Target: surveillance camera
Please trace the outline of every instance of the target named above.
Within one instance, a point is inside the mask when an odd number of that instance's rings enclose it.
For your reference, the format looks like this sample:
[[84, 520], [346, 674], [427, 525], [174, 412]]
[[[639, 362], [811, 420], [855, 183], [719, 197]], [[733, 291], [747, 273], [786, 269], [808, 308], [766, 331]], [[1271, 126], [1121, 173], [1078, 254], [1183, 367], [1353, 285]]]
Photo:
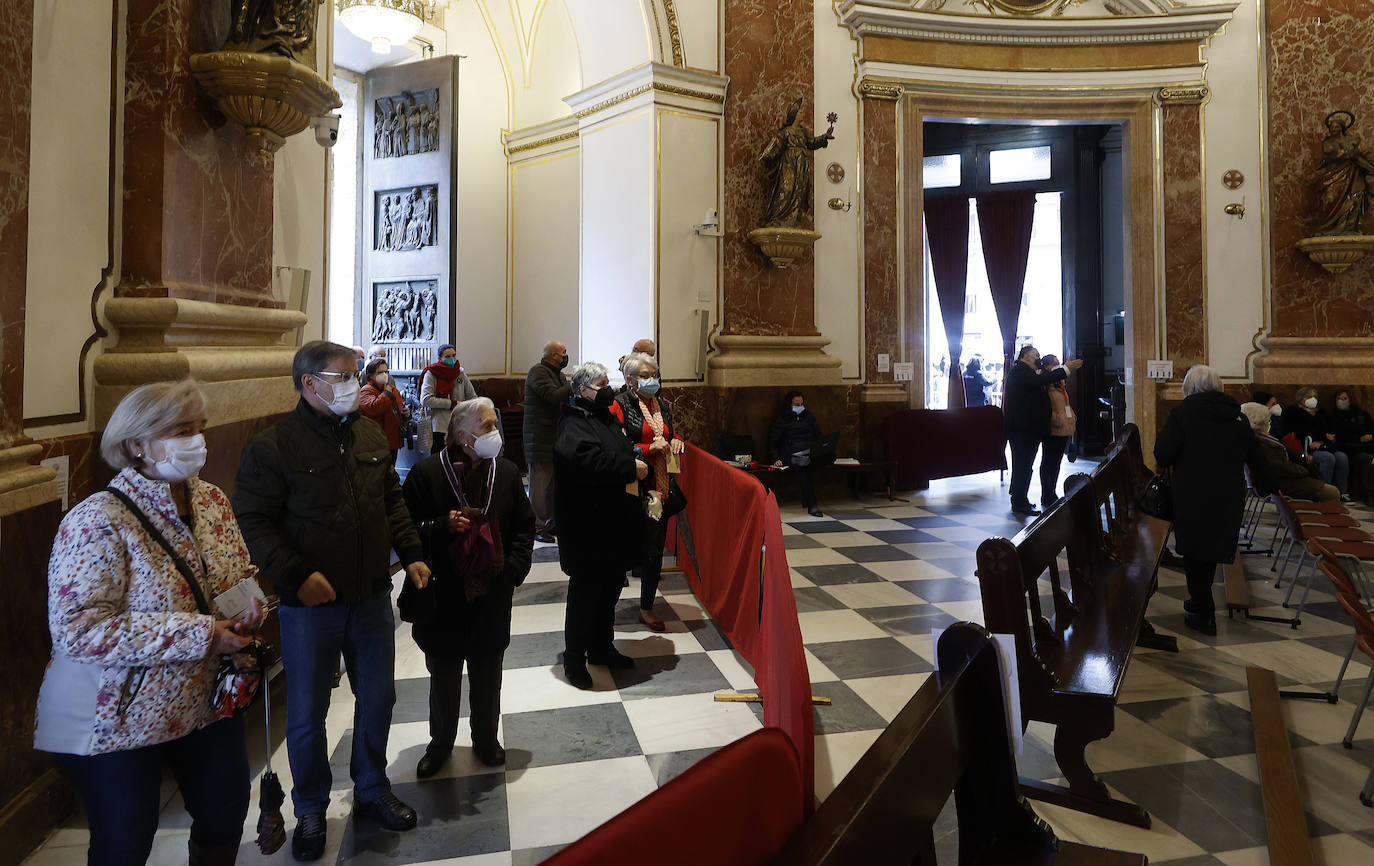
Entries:
[[330, 148], [337, 142], [339, 126], [341, 117], [339, 114], [330, 114], [311, 118], [310, 124], [313, 129], [317, 143], [323, 147]]

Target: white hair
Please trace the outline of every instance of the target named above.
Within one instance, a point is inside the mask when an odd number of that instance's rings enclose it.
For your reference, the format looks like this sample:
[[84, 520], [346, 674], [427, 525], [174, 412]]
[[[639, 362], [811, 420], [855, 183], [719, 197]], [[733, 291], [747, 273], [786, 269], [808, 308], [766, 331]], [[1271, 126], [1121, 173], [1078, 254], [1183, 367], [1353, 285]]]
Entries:
[[1268, 432], [1271, 419], [1271, 412], [1267, 406], [1254, 402], [1246, 402], [1241, 405], [1240, 409], [1254, 431], [1264, 433]]
[[207, 407], [206, 396], [197, 381], [190, 378], [177, 381], [156, 382], [133, 389], [120, 401], [102, 433], [100, 453], [106, 463], [117, 470], [139, 465], [142, 460], [136, 456], [135, 444], [167, 435], [186, 419], [198, 419], [204, 417]]
[[541, 359], [547, 359], [557, 352], [558, 348], [563, 347], [562, 341], [557, 340], [550, 340], [544, 345]]
[[458, 402], [452, 406], [448, 428], [449, 435], [454, 436], [458, 431], [466, 429], [471, 432], [470, 426], [474, 426], [480, 417], [480, 411], [485, 408], [495, 412], [494, 403], [487, 397], [477, 397], [472, 399]]
[[584, 386], [589, 387], [600, 378], [608, 376], [608, 369], [602, 364], [595, 362], [587, 362], [575, 367], [570, 376], [571, 383], [574, 393]]
[[646, 353], [631, 353], [623, 362], [621, 366], [621, 372], [628, 379], [637, 378], [641, 369], [646, 365], [652, 366], [656, 372], [659, 368], [653, 357]]
[[1219, 377], [1211, 367], [1199, 364], [1190, 367], [1183, 379], [1182, 390], [1185, 397], [1205, 392], [1213, 391], [1220, 392], [1224, 390]]

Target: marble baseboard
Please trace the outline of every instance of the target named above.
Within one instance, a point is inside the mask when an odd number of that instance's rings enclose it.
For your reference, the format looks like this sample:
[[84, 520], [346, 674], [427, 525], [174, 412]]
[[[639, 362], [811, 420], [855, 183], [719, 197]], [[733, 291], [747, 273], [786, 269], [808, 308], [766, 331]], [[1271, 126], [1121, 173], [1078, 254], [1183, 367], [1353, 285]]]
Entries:
[[781, 336], [723, 335], [714, 339], [718, 350], [708, 361], [707, 384], [722, 387], [775, 386], [802, 385], [842, 385], [841, 360], [825, 354], [824, 349], [831, 341], [823, 336]]
[[1254, 359], [1254, 379], [1256, 384], [1374, 385], [1374, 336], [1360, 337], [1346, 336], [1312, 337], [1299, 336], [1285, 337], [1270, 336], [1259, 340], [1264, 353]]

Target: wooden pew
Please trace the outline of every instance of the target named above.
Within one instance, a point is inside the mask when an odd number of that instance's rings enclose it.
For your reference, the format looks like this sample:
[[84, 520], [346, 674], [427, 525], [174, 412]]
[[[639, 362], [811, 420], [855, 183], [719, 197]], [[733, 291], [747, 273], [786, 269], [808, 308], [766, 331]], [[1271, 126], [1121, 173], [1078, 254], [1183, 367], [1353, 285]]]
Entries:
[[958, 818], [959, 863], [965, 866], [1028, 866], [1032, 864], [1067, 866], [1145, 866], [1145, 856], [1061, 841], [1021, 796], [1007, 729], [1000, 667], [991, 634], [972, 623], [958, 623], [944, 632], [937, 648], [939, 667], [826, 800], [772, 862], [778, 866], [886, 866], [937, 866], [933, 827], [952, 789]]
[[[1066, 496], [1013, 539], [991, 538], [978, 547], [977, 568], [986, 625], [991, 632], [1012, 634], [1016, 645], [1023, 717], [1056, 724], [1054, 753], [1068, 787], [1022, 779], [1026, 796], [1147, 828], [1150, 816], [1139, 806], [1114, 799], [1089, 767], [1084, 754], [1087, 743], [1107, 737], [1113, 731], [1115, 707], [1131, 653], [1144, 624], [1145, 611], [1156, 586], [1156, 571], [1169, 525], [1136, 512], [1134, 492], [1138, 481], [1128, 446], [1117, 449], [1095, 476], [1075, 475], [1066, 481]], [[1042, 608], [1040, 580], [1048, 575], [1051, 615]], [[1058, 560], [1067, 559], [1067, 586]]]

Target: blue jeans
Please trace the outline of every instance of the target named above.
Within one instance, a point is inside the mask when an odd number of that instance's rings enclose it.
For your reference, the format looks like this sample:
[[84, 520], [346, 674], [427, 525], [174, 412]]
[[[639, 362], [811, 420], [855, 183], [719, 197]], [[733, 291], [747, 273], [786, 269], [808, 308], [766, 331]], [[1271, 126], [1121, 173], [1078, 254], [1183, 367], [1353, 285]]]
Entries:
[[335, 663], [342, 650], [347, 668], [347, 677], [355, 697], [355, 706], [350, 774], [354, 782], [354, 802], [371, 802], [389, 791], [386, 750], [394, 703], [395, 625], [390, 594], [384, 591], [353, 605], [310, 607], [281, 605], [278, 609], [281, 625], [283, 662], [287, 676], [287, 747], [293, 779], [292, 795], [296, 817], [326, 812], [332, 783], [325, 727]]
[[1323, 481], [1335, 485], [1341, 494], [1348, 493], [1349, 458], [1347, 454], [1322, 448], [1311, 452], [1314, 462]]
[[224, 719], [174, 740], [141, 748], [91, 755], [53, 754], [54, 761], [79, 792], [91, 830], [87, 864], [121, 864], [144, 863], [150, 855], [162, 808], [161, 785], [164, 765], [170, 768], [192, 820], [191, 837], [198, 845], [236, 851], [250, 805], [249, 770], [242, 718]]

